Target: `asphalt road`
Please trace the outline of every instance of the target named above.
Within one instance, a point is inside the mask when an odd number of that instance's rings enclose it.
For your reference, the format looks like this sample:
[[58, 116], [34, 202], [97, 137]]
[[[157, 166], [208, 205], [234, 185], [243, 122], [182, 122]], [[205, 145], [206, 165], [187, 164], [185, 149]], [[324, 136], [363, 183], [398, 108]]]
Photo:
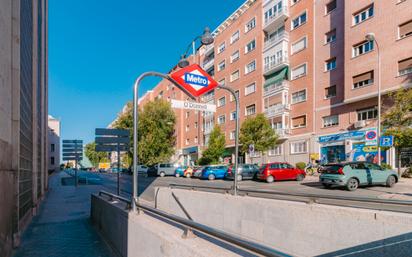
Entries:
[[[253, 190], [258, 189], [296, 194], [312, 194], [328, 196], [328, 195], [350, 197], [366, 197], [376, 199], [388, 199], [412, 201], [412, 182], [399, 181], [392, 189], [384, 186], [362, 187], [355, 191], [351, 192], [341, 188], [326, 189], [317, 181], [317, 177], [308, 177], [301, 182], [293, 181], [283, 181], [275, 182], [270, 184], [263, 182], [248, 180], [239, 182], [239, 189]], [[201, 186], [224, 187], [229, 188], [233, 185], [233, 181], [227, 180], [217, 180], [211, 181], [194, 178], [158, 177], [148, 177], [138, 176], [139, 186], [139, 196], [148, 201], [154, 201], [154, 197], [155, 193], [154, 188], [160, 186], [168, 186], [171, 184], [177, 184], [195, 186]], [[103, 186], [109, 190], [115, 192], [117, 185], [117, 175], [109, 173], [99, 174], [103, 181]], [[120, 186], [122, 195], [130, 197], [132, 190], [132, 176], [125, 174], [121, 174], [121, 181]]]

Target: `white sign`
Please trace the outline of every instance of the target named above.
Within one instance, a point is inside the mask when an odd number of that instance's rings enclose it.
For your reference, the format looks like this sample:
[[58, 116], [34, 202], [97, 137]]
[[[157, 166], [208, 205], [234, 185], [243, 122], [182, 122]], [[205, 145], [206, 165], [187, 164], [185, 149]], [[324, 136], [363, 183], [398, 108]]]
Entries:
[[172, 108], [188, 109], [201, 111], [212, 112], [216, 112], [216, 105], [206, 104], [193, 102], [187, 101], [183, 101], [171, 99], [171, 104]]

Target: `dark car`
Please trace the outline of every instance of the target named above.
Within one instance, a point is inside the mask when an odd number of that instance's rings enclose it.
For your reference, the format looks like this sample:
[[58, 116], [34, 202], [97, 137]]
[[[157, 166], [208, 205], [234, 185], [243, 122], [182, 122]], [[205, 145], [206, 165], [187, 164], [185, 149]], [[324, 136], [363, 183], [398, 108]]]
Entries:
[[[259, 168], [257, 165], [253, 164], [238, 164], [237, 175], [237, 180], [240, 181], [246, 179], [252, 179], [256, 178], [256, 175], [259, 170]], [[233, 179], [234, 177], [234, 168], [232, 164], [228, 169], [226, 176], [227, 179]]]
[[149, 176], [153, 177], [157, 176], [157, 165], [152, 165], [154, 166], [149, 166], [147, 172], [147, 176]]

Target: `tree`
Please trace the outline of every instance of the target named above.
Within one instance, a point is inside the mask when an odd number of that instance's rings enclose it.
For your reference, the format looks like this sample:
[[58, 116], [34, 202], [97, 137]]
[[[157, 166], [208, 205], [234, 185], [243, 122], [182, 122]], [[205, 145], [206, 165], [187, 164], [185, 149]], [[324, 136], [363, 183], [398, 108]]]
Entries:
[[106, 152], [96, 152], [95, 149], [96, 144], [97, 143], [93, 142], [91, 143], [86, 144], [85, 149], [85, 154], [86, 156], [90, 161], [94, 167], [97, 167], [100, 162], [109, 162], [108, 155]]
[[278, 137], [275, 132], [271, 127], [269, 122], [264, 115], [265, 114], [260, 113], [253, 117], [247, 118], [242, 124], [240, 131], [240, 135], [239, 139], [241, 146], [241, 151], [244, 153], [248, 151], [250, 145], [254, 145], [255, 151], [262, 152], [262, 154], [267, 151], [272, 147], [276, 146], [277, 141]]
[[[174, 153], [175, 140], [174, 129], [176, 121], [176, 117], [170, 103], [162, 99], [157, 99], [144, 105], [144, 108], [139, 109], [138, 139], [139, 143], [138, 148], [138, 153], [139, 163], [149, 165], [151, 165], [162, 162], [167, 162]], [[132, 133], [133, 129], [133, 108], [132, 103], [129, 102], [126, 107], [126, 110], [120, 114], [114, 124], [114, 128], [129, 129]], [[131, 132], [131, 140], [130, 145], [132, 150], [133, 136]], [[131, 160], [131, 151], [126, 159]]]
[[396, 147], [398, 159], [398, 173], [400, 173], [400, 159], [400, 151], [402, 147], [412, 146], [412, 91], [411, 87], [406, 89], [401, 89], [389, 95], [390, 99], [394, 102], [389, 106], [385, 106], [387, 109], [383, 116], [384, 135], [394, 135], [394, 146]]
[[199, 163], [203, 165], [210, 164], [215, 164], [219, 163], [220, 158], [222, 157], [225, 150], [225, 135], [221, 132], [221, 128], [220, 127], [216, 125], [211, 132], [210, 135], [207, 149], [203, 151], [202, 157]]

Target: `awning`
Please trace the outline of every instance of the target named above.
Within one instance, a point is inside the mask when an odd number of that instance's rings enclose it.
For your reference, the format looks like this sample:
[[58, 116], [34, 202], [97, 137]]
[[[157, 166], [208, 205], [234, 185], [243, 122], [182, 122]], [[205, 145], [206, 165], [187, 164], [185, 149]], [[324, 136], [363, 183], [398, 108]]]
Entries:
[[281, 70], [273, 74], [265, 79], [264, 87], [266, 87], [279, 82], [287, 78], [288, 68], [289, 67], [286, 67]]

